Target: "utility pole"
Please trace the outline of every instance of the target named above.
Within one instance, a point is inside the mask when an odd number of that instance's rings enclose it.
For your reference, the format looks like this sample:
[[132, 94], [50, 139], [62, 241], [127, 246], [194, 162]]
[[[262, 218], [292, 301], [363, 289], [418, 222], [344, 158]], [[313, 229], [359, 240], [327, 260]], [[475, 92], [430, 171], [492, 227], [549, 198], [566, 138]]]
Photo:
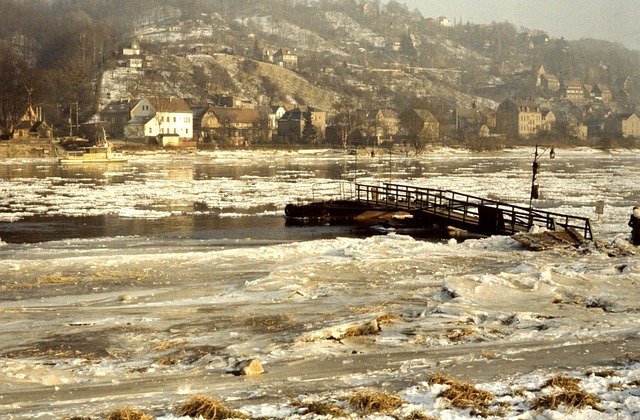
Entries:
[[538, 150], [539, 146], [536, 144], [535, 148], [533, 165], [532, 166], [532, 179], [531, 186], [529, 207], [532, 208], [532, 199], [539, 199], [539, 185], [537, 182], [537, 178], [539, 174], [540, 167], [539, 158], [548, 150], [550, 150], [549, 155], [549, 159], [554, 159], [555, 155], [554, 146], [540, 146], [543, 147], [547, 147], [539, 154]]

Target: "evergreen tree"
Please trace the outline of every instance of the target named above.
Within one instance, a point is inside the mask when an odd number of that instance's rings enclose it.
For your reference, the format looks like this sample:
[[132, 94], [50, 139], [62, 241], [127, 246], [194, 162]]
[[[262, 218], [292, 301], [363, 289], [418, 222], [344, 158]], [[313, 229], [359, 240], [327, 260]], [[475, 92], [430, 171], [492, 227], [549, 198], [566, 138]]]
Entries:
[[313, 123], [312, 118], [312, 111], [306, 111], [304, 114], [304, 124], [302, 134], [302, 139], [305, 144], [316, 144], [318, 141], [318, 131]]

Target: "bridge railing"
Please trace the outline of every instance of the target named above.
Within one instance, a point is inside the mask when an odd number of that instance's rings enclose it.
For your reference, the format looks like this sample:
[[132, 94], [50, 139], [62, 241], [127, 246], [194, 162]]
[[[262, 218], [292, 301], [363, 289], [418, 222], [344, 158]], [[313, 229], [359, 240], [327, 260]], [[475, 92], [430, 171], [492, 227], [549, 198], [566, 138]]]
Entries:
[[593, 239], [592, 229], [590, 219], [514, 205], [448, 190], [442, 190], [397, 184], [385, 184], [378, 185], [356, 184], [356, 199], [360, 202], [370, 205], [409, 211], [416, 210], [442, 218], [446, 218], [455, 224], [482, 226], [488, 219], [492, 225], [488, 229], [507, 233], [526, 232], [533, 226], [545, 227], [550, 230], [557, 230], [558, 227], [575, 229], [587, 239]]

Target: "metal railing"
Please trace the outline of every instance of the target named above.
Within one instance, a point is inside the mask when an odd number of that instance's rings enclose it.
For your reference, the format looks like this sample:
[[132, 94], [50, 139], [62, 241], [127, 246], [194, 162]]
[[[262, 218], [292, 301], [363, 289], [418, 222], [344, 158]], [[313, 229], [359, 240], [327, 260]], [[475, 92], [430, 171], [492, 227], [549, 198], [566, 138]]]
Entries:
[[492, 232], [506, 234], [513, 234], [519, 232], [527, 232], [534, 226], [544, 227], [550, 230], [557, 230], [559, 226], [564, 229], [571, 228], [582, 234], [585, 239], [593, 240], [591, 221], [587, 218], [540, 210], [521, 206], [517, 206], [447, 190], [442, 190], [397, 184], [385, 184], [378, 185], [356, 184], [356, 200], [367, 205], [410, 211], [417, 211], [424, 215], [430, 215], [435, 219], [445, 219], [455, 225], [462, 226], [468, 228], [485, 229]]

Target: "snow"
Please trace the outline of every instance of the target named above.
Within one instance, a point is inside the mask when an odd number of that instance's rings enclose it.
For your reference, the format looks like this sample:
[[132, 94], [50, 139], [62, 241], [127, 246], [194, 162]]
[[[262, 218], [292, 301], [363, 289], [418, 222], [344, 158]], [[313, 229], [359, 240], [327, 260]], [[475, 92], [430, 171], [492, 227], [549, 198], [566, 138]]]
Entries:
[[[355, 390], [373, 388], [395, 392], [407, 402], [392, 414], [370, 414], [367, 418], [409, 417], [414, 410], [442, 419], [473, 418], [469, 409], [456, 408], [439, 395], [446, 385], [428, 385], [429, 375], [438, 372], [467, 381], [495, 396], [492, 408], [504, 410], [506, 418], [636, 418], [640, 415], [639, 310], [640, 258], [629, 242], [628, 216], [633, 204], [640, 202], [640, 186], [635, 178], [638, 151], [556, 150], [556, 160], [542, 159], [540, 208], [593, 217], [596, 242], [576, 248], [531, 252], [509, 237], [459, 240], [419, 240], [399, 233], [355, 235], [347, 227], [282, 227], [283, 206], [290, 202], [335, 198], [350, 192], [349, 183], [357, 173], [359, 181], [388, 181], [446, 189], [528, 205], [532, 151], [523, 148], [479, 155], [443, 148], [423, 157], [387, 156], [360, 158], [330, 151], [139, 153], [125, 165], [67, 168], [41, 159], [0, 162], [0, 237], [14, 229], [30, 236], [31, 216], [40, 223], [32, 228], [55, 229], [59, 217], [69, 226], [86, 223], [88, 216], [104, 219], [103, 232], [32, 243], [0, 242], [0, 312], [2, 316], [0, 354], [0, 414], [22, 418], [59, 418], [76, 415], [104, 418], [110, 410], [124, 406], [139, 407], [161, 419], [179, 419], [174, 406], [197, 394], [210, 395], [247, 414], [277, 418], [311, 418], [292, 405], [294, 400], [329, 401], [348, 409], [342, 398]], [[542, 383], [560, 372], [580, 380], [579, 387], [599, 398], [603, 413], [592, 409], [534, 411], [533, 401], [548, 391]], [[256, 357], [262, 362], [266, 374], [249, 378], [228, 376], [226, 369], [235, 361]], [[379, 334], [348, 337], [344, 331], [381, 319]], [[605, 213], [596, 219], [594, 201], [605, 200]], [[121, 223], [131, 230], [116, 230]]]

